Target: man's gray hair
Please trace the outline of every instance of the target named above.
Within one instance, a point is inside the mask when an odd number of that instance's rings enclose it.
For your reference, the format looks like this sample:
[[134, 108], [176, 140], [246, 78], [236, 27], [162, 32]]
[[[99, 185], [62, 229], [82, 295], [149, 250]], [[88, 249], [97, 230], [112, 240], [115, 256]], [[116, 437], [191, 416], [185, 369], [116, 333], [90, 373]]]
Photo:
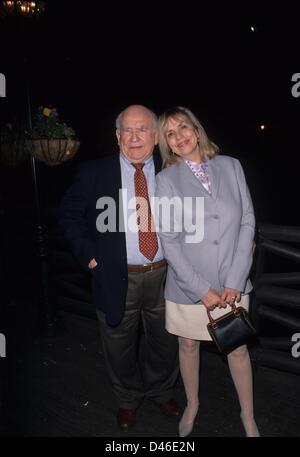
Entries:
[[158, 120], [158, 118], [156, 114], [152, 111], [146, 107], [142, 105], [131, 105], [123, 110], [116, 118], [115, 125], [117, 130], [119, 131], [121, 126], [122, 120], [122, 119], [124, 112], [128, 110], [131, 106], [140, 107], [149, 112], [149, 114], [151, 114], [153, 121], [153, 126], [154, 130], [157, 130]]

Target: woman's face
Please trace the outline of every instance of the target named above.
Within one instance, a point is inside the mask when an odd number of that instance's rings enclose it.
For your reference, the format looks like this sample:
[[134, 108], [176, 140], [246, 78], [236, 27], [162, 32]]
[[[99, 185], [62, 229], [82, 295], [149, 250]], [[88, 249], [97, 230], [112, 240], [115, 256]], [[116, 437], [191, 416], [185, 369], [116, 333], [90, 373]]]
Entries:
[[193, 126], [183, 118], [179, 117], [168, 119], [166, 127], [166, 139], [169, 146], [172, 151], [186, 160], [190, 160], [196, 162], [201, 162], [201, 157], [200, 150], [198, 142], [198, 136]]

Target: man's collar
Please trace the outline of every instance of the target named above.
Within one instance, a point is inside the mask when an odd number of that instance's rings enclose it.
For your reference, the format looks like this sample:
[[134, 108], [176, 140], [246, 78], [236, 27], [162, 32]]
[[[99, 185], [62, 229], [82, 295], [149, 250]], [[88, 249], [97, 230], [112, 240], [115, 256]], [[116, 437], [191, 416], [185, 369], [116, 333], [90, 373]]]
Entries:
[[[124, 164], [132, 166], [132, 162], [129, 160], [127, 158], [122, 152], [121, 150], [120, 153], [120, 157]], [[147, 159], [142, 162], [146, 165], [144, 166], [146, 166], [151, 163], [153, 162], [153, 154], [151, 154], [151, 156]]]

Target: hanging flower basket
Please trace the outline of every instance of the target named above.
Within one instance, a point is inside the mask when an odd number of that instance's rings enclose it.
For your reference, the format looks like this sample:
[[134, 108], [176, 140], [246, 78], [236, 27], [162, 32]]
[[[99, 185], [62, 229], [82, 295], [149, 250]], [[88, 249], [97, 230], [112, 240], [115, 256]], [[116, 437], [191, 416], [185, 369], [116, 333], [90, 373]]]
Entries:
[[50, 166], [54, 166], [71, 159], [75, 155], [79, 148], [80, 143], [75, 137], [75, 133], [74, 129], [65, 123], [60, 121], [56, 108], [51, 108], [40, 106], [37, 111], [33, 127], [28, 133], [30, 140], [27, 141], [28, 146], [32, 155]]
[[0, 141], [0, 164], [7, 166], [17, 166], [24, 162], [25, 160], [29, 158], [29, 152], [26, 144], [24, 141], [20, 142], [21, 141], [4, 142]]
[[33, 156], [50, 166], [58, 165], [70, 159], [75, 155], [79, 148], [80, 144], [78, 140], [71, 138], [63, 138], [61, 139], [39, 139], [27, 140], [28, 148]]

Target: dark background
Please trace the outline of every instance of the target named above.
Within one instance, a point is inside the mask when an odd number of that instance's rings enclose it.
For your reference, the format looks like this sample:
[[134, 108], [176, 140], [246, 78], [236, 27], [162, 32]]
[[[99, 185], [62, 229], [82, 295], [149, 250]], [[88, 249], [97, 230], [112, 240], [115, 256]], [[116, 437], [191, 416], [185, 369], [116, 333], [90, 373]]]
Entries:
[[[40, 194], [46, 222], [50, 210], [55, 214], [63, 193], [70, 184], [80, 162], [116, 152], [115, 117], [129, 104], [142, 103], [158, 114], [173, 105], [188, 106], [199, 117], [211, 139], [220, 146], [221, 152], [239, 158], [243, 166], [253, 199], [258, 226], [265, 223], [300, 226], [299, 200], [299, 129], [300, 99], [292, 96], [292, 74], [300, 72], [299, 51], [299, 21], [295, 5], [288, 3], [275, 5], [270, 2], [241, 2], [237, 5], [231, 2], [128, 2], [72, 1], [47, 1], [46, 13], [39, 22], [0, 21], [0, 72], [6, 74], [7, 98], [0, 98], [0, 123], [25, 120], [25, 92], [27, 79], [30, 85], [33, 114], [39, 105], [56, 107], [62, 119], [73, 126], [81, 143], [80, 150], [71, 161], [51, 168], [40, 163]], [[35, 257], [35, 212], [30, 164], [29, 160], [18, 167], [0, 166], [0, 305], [8, 304], [9, 329], [4, 328], [1, 313], [0, 332], [6, 333], [12, 355], [0, 361], [0, 369], [11, 363], [8, 385], [15, 378], [15, 392], [23, 392], [18, 383], [19, 355], [31, 353], [22, 338], [25, 330], [30, 334], [32, 301], [38, 287]], [[282, 271], [283, 261], [269, 262], [273, 269]], [[282, 329], [272, 327], [273, 334], [279, 334]], [[293, 265], [288, 265], [292, 271], [298, 268]], [[263, 132], [260, 128], [261, 124], [267, 125]]]
[[[229, 2], [222, 6], [216, 2], [186, 2], [177, 6], [172, 2], [126, 2], [111, 4], [95, 1], [80, 3], [69, 1], [49, 1], [45, 14], [38, 23], [29, 24], [1, 21], [0, 71], [7, 76], [7, 98], [0, 99], [2, 121], [10, 121], [16, 113], [25, 117], [25, 90], [26, 72], [29, 77], [33, 114], [39, 105], [51, 105], [57, 108], [62, 118], [73, 126], [81, 142], [80, 151], [73, 161], [52, 169], [41, 166], [42, 178], [42, 197], [49, 203], [56, 205], [71, 179], [79, 161], [96, 158], [117, 150], [114, 131], [114, 120], [118, 113], [130, 103], [143, 103], [158, 113], [173, 105], [189, 106], [199, 116], [212, 140], [220, 146], [222, 152], [239, 158], [244, 166], [256, 210], [258, 223], [300, 225], [297, 206], [298, 192], [298, 121], [300, 109], [300, 100], [291, 96], [291, 76], [299, 71], [298, 32], [297, 16], [293, 6], [276, 6], [263, 2], [258, 6], [250, 2], [237, 6]], [[2, 192], [20, 201], [31, 201], [31, 179], [26, 164], [17, 170], [1, 169]], [[266, 130], [260, 131], [260, 124], [266, 124]]]
[[[49, 209], [54, 217], [63, 194], [70, 184], [80, 162], [116, 152], [115, 119], [121, 110], [133, 103], [143, 103], [158, 114], [173, 105], [187, 106], [197, 114], [211, 139], [220, 146], [221, 152], [238, 158], [243, 165], [253, 200], [258, 227], [262, 224], [278, 224], [300, 226], [300, 213], [298, 209], [299, 155], [298, 125], [300, 110], [300, 99], [292, 96], [292, 75], [300, 71], [298, 40], [299, 25], [296, 12], [291, 5], [276, 5], [264, 2], [257, 6], [250, 1], [238, 6], [227, 1], [225, 6], [216, 2], [205, 3], [187, 2], [177, 5], [172, 2], [106, 3], [95, 1], [80, 3], [72, 1], [47, 1], [45, 15], [38, 21], [0, 20], [0, 71], [6, 75], [7, 97], [0, 99], [1, 124], [14, 121], [26, 122], [26, 87], [29, 83], [33, 118], [38, 106], [56, 106], [62, 120], [73, 126], [81, 143], [79, 151], [71, 161], [52, 168], [40, 162], [40, 195], [44, 219], [49, 228]], [[30, 160], [16, 167], [0, 166], [0, 192], [2, 212], [1, 235], [1, 261], [6, 274], [5, 280], [9, 295], [32, 296], [36, 281], [32, 269], [35, 251], [35, 209]], [[283, 270], [283, 258], [276, 262], [271, 259], [271, 266]], [[265, 131], [260, 129], [261, 124], [267, 125]]]

